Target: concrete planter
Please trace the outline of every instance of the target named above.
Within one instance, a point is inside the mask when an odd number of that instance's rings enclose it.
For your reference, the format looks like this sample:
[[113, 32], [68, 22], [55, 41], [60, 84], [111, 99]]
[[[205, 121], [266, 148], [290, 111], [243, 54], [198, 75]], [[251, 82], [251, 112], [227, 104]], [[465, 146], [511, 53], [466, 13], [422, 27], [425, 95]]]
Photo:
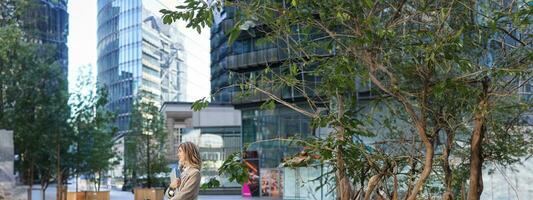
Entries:
[[134, 191], [134, 199], [137, 200], [163, 200], [164, 198], [164, 189], [152, 188], [135, 188]]
[[67, 192], [67, 200], [84, 200], [85, 198], [85, 192]]
[[102, 191], [98, 192], [94, 191], [84, 191], [80, 192], [67, 192], [67, 200], [110, 200], [110, 191]]

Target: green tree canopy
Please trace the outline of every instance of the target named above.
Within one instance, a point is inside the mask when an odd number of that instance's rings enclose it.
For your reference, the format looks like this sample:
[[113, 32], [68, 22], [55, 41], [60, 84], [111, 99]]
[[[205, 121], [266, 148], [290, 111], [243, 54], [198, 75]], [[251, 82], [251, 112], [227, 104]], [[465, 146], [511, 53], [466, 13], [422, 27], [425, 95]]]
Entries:
[[125, 166], [126, 174], [131, 177], [131, 180], [136, 184], [140, 176], [144, 176], [146, 187], [150, 188], [157, 183], [156, 175], [168, 172], [167, 162], [165, 157], [166, 153], [166, 141], [167, 135], [164, 123], [164, 119], [153, 101], [141, 97], [134, 103], [130, 120], [130, 131], [132, 131], [125, 136]]
[[[521, 1], [504, 2], [488, 1], [391, 1], [384, 0], [332, 1], [294, 0], [290, 1], [210, 1], [208, 5], [205, 1], [188, 0], [174, 10], [161, 10], [165, 24], [184, 19], [190, 27], [199, 30], [203, 27], [212, 25], [215, 14], [225, 9], [226, 21], [219, 25], [227, 35], [230, 44], [234, 41], [259, 36], [263, 42], [274, 44], [283, 57], [281, 64], [274, 65], [266, 64], [260, 73], [243, 73], [236, 70], [237, 84], [243, 97], [260, 93], [269, 97], [263, 108], [270, 108], [276, 104], [288, 107], [313, 119], [318, 127], [327, 125], [335, 129], [327, 139], [317, 139], [315, 144], [303, 143], [335, 169], [339, 198], [346, 199], [355, 197], [367, 199], [385, 194], [395, 200], [401, 192], [408, 199], [415, 199], [431, 191], [442, 194], [443, 198], [462, 197], [458, 191], [469, 176], [468, 199], [478, 199], [482, 191], [481, 168], [485, 160], [509, 164], [531, 151], [530, 132], [519, 131], [517, 120], [524, 111], [530, 111], [531, 102], [520, 102], [517, 89], [528, 83], [531, 77], [531, 6]], [[388, 105], [385, 117], [367, 122], [361, 116], [373, 114], [359, 112], [371, 110], [358, 96], [364, 92], [374, 93], [371, 102]], [[394, 139], [394, 132], [403, 133], [404, 137], [381, 145], [374, 145], [374, 151], [370, 152], [356, 143], [352, 138], [369, 135], [385, 135]], [[278, 91], [288, 87], [301, 94], [307, 103], [306, 107], [300, 107], [283, 98]], [[450, 156], [466, 159], [466, 163], [450, 165]], [[443, 183], [439, 190], [431, 190], [428, 181], [434, 181]], [[393, 154], [389, 151], [394, 143], [406, 148]], [[318, 77], [321, 83], [310, 86], [308, 77]], [[207, 98], [195, 103], [195, 108], [206, 106]], [[376, 132], [375, 123], [391, 131]], [[391, 122], [400, 123], [400, 128], [392, 128]], [[435, 170], [443, 170], [443, 180]], [[502, 145], [505, 141], [515, 141], [510, 145]], [[459, 176], [461, 170], [466, 170], [466, 175]], [[441, 159], [435, 156], [443, 154]]]

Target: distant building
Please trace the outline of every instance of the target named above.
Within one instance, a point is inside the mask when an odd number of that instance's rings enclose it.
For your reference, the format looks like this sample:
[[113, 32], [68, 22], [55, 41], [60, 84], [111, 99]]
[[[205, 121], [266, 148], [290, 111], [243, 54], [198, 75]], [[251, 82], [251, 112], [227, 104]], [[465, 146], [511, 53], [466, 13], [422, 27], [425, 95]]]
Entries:
[[173, 164], [178, 164], [177, 155], [178, 147], [180, 143], [189, 141], [198, 145], [200, 149], [201, 158], [203, 162], [202, 171], [202, 182], [206, 182], [211, 178], [216, 178], [220, 180], [223, 187], [231, 187], [240, 186], [236, 183], [231, 183], [226, 179], [218, 177], [218, 169], [226, 158], [233, 153], [241, 150], [241, 141], [240, 137], [241, 129], [241, 115], [239, 110], [234, 109], [232, 105], [212, 103], [206, 108], [200, 111], [196, 112], [191, 109], [192, 103], [182, 102], [165, 102], [161, 109], [161, 113], [165, 116], [166, 127], [169, 134], [167, 141], [167, 160]]
[[[163, 24], [157, 10], [153, 8], [157, 0], [97, 0], [98, 15], [97, 46], [97, 84], [106, 87], [109, 92], [107, 109], [117, 113], [116, 125], [119, 129], [116, 138], [117, 143], [116, 147], [121, 155], [124, 151], [124, 136], [129, 133], [130, 117], [134, 101], [140, 98], [153, 102], [159, 107], [166, 101], [184, 101], [186, 97], [187, 80], [186, 50], [183, 46], [185, 37], [176, 26]], [[111, 176], [118, 178], [123, 176], [124, 158], [120, 165], [112, 171]]]
[[54, 47], [56, 58], [64, 74], [66, 81], [68, 73], [68, 52], [67, 41], [69, 30], [69, 15], [67, 11], [67, 0], [31, 0], [36, 4], [29, 4], [29, 10], [31, 11], [26, 12], [24, 20], [24, 25], [23, 29], [28, 35], [31, 40], [32, 41], [39, 44], [48, 44]]
[[108, 109], [118, 113], [117, 126], [119, 130], [119, 136], [128, 132], [129, 126], [129, 117], [134, 100], [138, 95], [142, 95], [160, 105], [164, 101], [177, 101], [184, 100], [186, 91], [186, 83], [184, 79], [186, 68], [184, 61], [182, 42], [182, 36], [176, 27], [163, 24], [160, 18], [151, 11], [144, 8], [144, 4], [139, 0], [132, 1], [120, 0], [98, 0], [98, 71], [97, 80], [98, 84], [106, 86], [109, 91], [109, 100]]

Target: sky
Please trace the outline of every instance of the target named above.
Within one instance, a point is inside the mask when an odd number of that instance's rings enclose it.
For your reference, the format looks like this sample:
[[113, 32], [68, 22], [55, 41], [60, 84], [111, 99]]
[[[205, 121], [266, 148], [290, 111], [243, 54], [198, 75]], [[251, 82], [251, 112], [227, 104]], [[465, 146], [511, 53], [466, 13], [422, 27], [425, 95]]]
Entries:
[[[82, 67], [87, 66], [91, 66], [93, 76], [96, 77], [96, 69], [97, 51], [96, 53], [97, 39], [96, 35], [97, 29], [97, 0], [69, 0], [68, 4], [69, 20], [69, 34], [68, 38], [69, 58], [69, 91], [76, 91], [75, 84], [78, 76]], [[186, 36], [184, 47], [187, 51], [186, 60], [186, 65], [188, 66], [187, 77], [187, 96], [185, 101], [191, 102], [209, 95], [210, 89], [210, 59], [209, 50], [210, 46], [209, 35], [209, 29], [204, 29], [200, 35], [194, 30], [185, 28], [184, 22], [178, 22], [174, 24]], [[147, 7], [151, 10], [158, 10], [164, 8], [171, 9], [177, 0], [144, 0]], [[89, 70], [85, 69], [85, 73]]]
[[68, 71], [69, 91], [73, 91], [75, 88], [75, 83], [81, 67], [90, 65], [94, 68], [93, 75], [96, 76], [96, 59], [97, 61], [96, 52], [96, 32], [97, 28], [96, 19], [96, 0], [70, 0], [68, 5], [69, 19], [69, 24], [68, 49], [69, 62]]

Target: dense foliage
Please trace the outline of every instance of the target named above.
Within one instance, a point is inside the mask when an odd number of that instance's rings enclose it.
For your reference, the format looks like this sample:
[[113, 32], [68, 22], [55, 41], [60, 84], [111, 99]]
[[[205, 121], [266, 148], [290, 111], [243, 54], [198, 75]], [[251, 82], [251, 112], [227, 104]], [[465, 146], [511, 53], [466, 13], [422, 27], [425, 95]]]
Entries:
[[[337, 182], [337, 196], [342, 199], [365, 198], [415, 199], [438, 195], [445, 199], [479, 199], [483, 190], [481, 169], [492, 164], [508, 166], [532, 152], [531, 133], [520, 120], [531, 108], [531, 99], [520, 95], [518, 91], [531, 81], [531, 6], [521, 1], [503, 3], [499, 1], [401, 1], [376, 0], [346, 1], [341, 0], [323, 1], [303, 0], [281, 1], [212, 1], [208, 4], [202, 1], [187, 0], [174, 11], [162, 10], [166, 24], [182, 19], [192, 28], [198, 29], [212, 25], [214, 17], [224, 9], [226, 17], [231, 18], [223, 27], [230, 43], [245, 38], [259, 36], [263, 42], [272, 44], [286, 53], [287, 58], [278, 63], [266, 63], [261, 73], [249, 74], [237, 71], [233, 72], [240, 95], [244, 97], [260, 93], [271, 98], [262, 107], [285, 106], [313, 119], [315, 128], [327, 126], [334, 129], [329, 136], [308, 141], [299, 141], [306, 149], [306, 156], [332, 166], [334, 177]], [[301, 106], [292, 103], [278, 93], [284, 88], [290, 88], [299, 93], [307, 105]], [[320, 84], [309, 84], [310, 77], [319, 77]], [[205, 106], [207, 98], [196, 102], [195, 107]], [[359, 98], [364, 93], [371, 97]], [[369, 136], [376, 136], [371, 140], [365, 140]]]

